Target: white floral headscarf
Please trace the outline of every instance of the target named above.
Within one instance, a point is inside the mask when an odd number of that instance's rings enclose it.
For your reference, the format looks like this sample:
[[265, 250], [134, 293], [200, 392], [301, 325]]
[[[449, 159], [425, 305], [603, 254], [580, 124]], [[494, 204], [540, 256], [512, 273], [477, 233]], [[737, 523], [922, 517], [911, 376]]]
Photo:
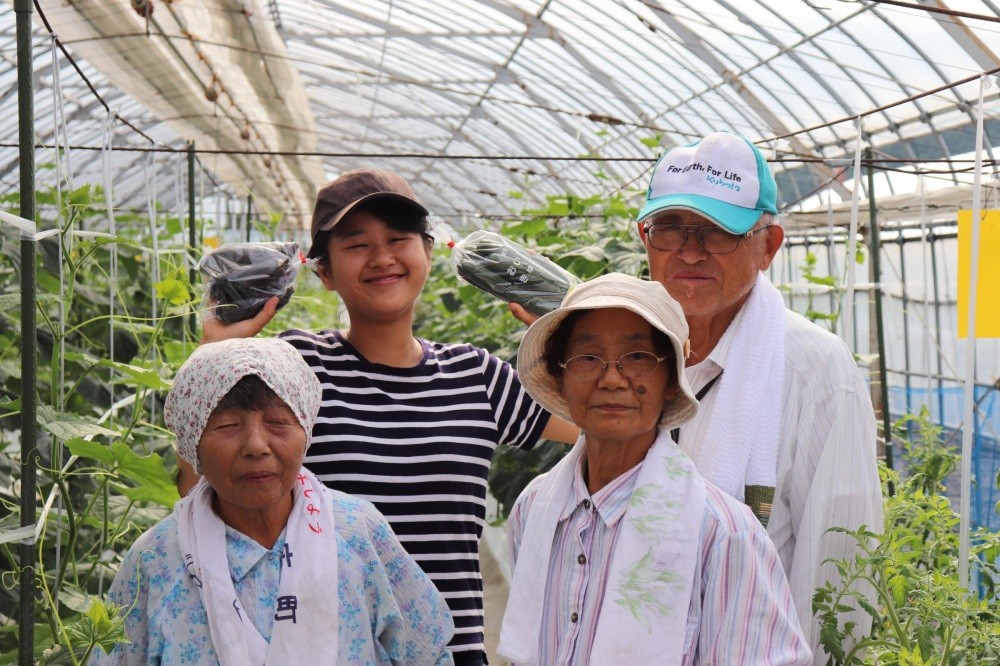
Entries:
[[197, 448], [208, 419], [218, 404], [243, 377], [257, 375], [291, 408], [306, 434], [306, 447], [310, 446], [312, 429], [318, 414], [322, 393], [320, 382], [296, 349], [285, 341], [272, 338], [248, 338], [227, 340], [203, 345], [196, 350], [179, 370], [165, 402], [164, 415], [167, 426], [176, 434], [178, 455], [200, 472], [197, 456]]

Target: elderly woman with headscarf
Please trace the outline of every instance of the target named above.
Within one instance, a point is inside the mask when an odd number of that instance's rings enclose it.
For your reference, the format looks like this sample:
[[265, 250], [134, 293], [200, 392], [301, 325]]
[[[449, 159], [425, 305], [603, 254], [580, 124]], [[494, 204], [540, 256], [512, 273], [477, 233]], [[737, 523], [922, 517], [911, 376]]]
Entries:
[[123, 609], [129, 644], [118, 644], [109, 655], [98, 654], [92, 662], [122, 664], [343, 664], [450, 664], [453, 660], [445, 647], [453, 634], [453, 624], [443, 597], [401, 546], [381, 514], [369, 503], [327, 488], [301, 465], [321, 402], [320, 382], [292, 345], [276, 339], [236, 339], [200, 346], [178, 372], [164, 409], [165, 422], [176, 434], [179, 455], [203, 474], [197, 486], [175, 506], [173, 513], [141, 536], [125, 556], [108, 596]]
[[750, 510], [701, 478], [691, 462], [672, 440], [669, 430], [693, 416], [698, 405], [683, 374], [688, 331], [681, 309], [661, 284], [612, 273], [574, 288], [559, 309], [537, 320], [525, 334], [518, 353], [518, 369], [525, 388], [547, 410], [578, 425], [584, 433], [569, 454], [548, 473], [535, 479], [518, 498], [509, 519], [511, 558], [514, 569], [510, 595], [502, 627], [499, 652], [519, 664], [805, 665], [812, 657], [798, 624], [776, 549]]

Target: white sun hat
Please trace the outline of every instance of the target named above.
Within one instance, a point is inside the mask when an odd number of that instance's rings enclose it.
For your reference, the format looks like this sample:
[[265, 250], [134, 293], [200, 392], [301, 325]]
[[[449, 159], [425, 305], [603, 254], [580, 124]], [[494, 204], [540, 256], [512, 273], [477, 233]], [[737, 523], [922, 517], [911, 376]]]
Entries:
[[560, 308], [545, 315], [532, 324], [524, 335], [518, 351], [517, 368], [521, 383], [534, 400], [551, 413], [567, 421], [572, 421], [567, 403], [560, 390], [558, 380], [548, 370], [544, 356], [546, 342], [566, 317], [573, 311], [621, 308], [634, 312], [668, 337], [673, 350], [675, 367], [673, 373], [677, 380], [679, 390], [673, 398], [666, 401], [659, 422], [661, 428], [674, 427], [690, 419], [697, 413], [698, 403], [684, 374], [684, 366], [688, 353], [688, 327], [680, 306], [660, 283], [641, 279], [619, 273], [610, 273], [581, 284], [572, 289], [563, 300]]

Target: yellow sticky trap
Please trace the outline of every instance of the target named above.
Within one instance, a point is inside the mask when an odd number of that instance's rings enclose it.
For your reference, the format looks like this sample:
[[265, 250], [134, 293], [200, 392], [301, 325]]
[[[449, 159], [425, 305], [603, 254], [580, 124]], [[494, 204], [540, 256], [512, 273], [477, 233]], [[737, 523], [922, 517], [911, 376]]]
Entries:
[[[983, 210], [980, 224], [978, 253], [975, 338], [1000, 338], [1000, 263], [997, 259], [1000, 255], [1000, 210]], [[972, 210], [958, 210], [958, 287], [957, 292], [958, 338], [966, 338], [968, 331], [969, 281], [971, 265]]]

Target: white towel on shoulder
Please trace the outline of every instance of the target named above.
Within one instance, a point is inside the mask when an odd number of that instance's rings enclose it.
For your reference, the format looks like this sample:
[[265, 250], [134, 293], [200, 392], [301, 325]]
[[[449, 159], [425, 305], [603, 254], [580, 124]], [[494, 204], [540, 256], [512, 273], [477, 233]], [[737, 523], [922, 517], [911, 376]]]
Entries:
[[[624, 516], [618, 543], [611, 560], [609, 579], [597, 624], [596, 637], [589, 664], [681, 664], [683, 657], [687, 619], [691, 596], [702, 593], [695, 572], [700, 551], [706, 492], [704, 482], [689, 458], [675, 444], [666, 430], [659, 434], [643, 462]], [[568, 455], [546, 474], [529, 510], [513, 576], [498, 652], [520, 665], [539, 665], [539, 638], [545, 591], [558, 519], [573, 498], [573, 479], [586, 443], [582, 436]]]
[[785, 353], [785, 307], [783, 298], [767, 277], [760, 273], [740, 314], [726, 358], [724, 373], [713, 391], [717, 391], [699, 456], [698, 467], [704, 478], [735, 498], [743, 501], [745, 486], [765, 486], [771, 488], [776, 486], [777, 460], [783, 400]]
[[269, 644], [264, 639], [241, 607], [230, 572], [227, 553], [225, 524], [212, 508], [213, 491], [203, 476], [191, 492], [175, 505], [179, 543], [188, 573], [197, 585], [206, 612], [214, 650], [221, 666], [252, 666], [314, 663], [321, 655], [327, 663], [336, 662], [338, 653], [339, 585], [337, 550], [332, 499], [325, 486], [303, 467], [293, 487], [294, 504], [286, 526], [285, 541], [290, 557], [284, 558], [279, 585], [279, 602]]

